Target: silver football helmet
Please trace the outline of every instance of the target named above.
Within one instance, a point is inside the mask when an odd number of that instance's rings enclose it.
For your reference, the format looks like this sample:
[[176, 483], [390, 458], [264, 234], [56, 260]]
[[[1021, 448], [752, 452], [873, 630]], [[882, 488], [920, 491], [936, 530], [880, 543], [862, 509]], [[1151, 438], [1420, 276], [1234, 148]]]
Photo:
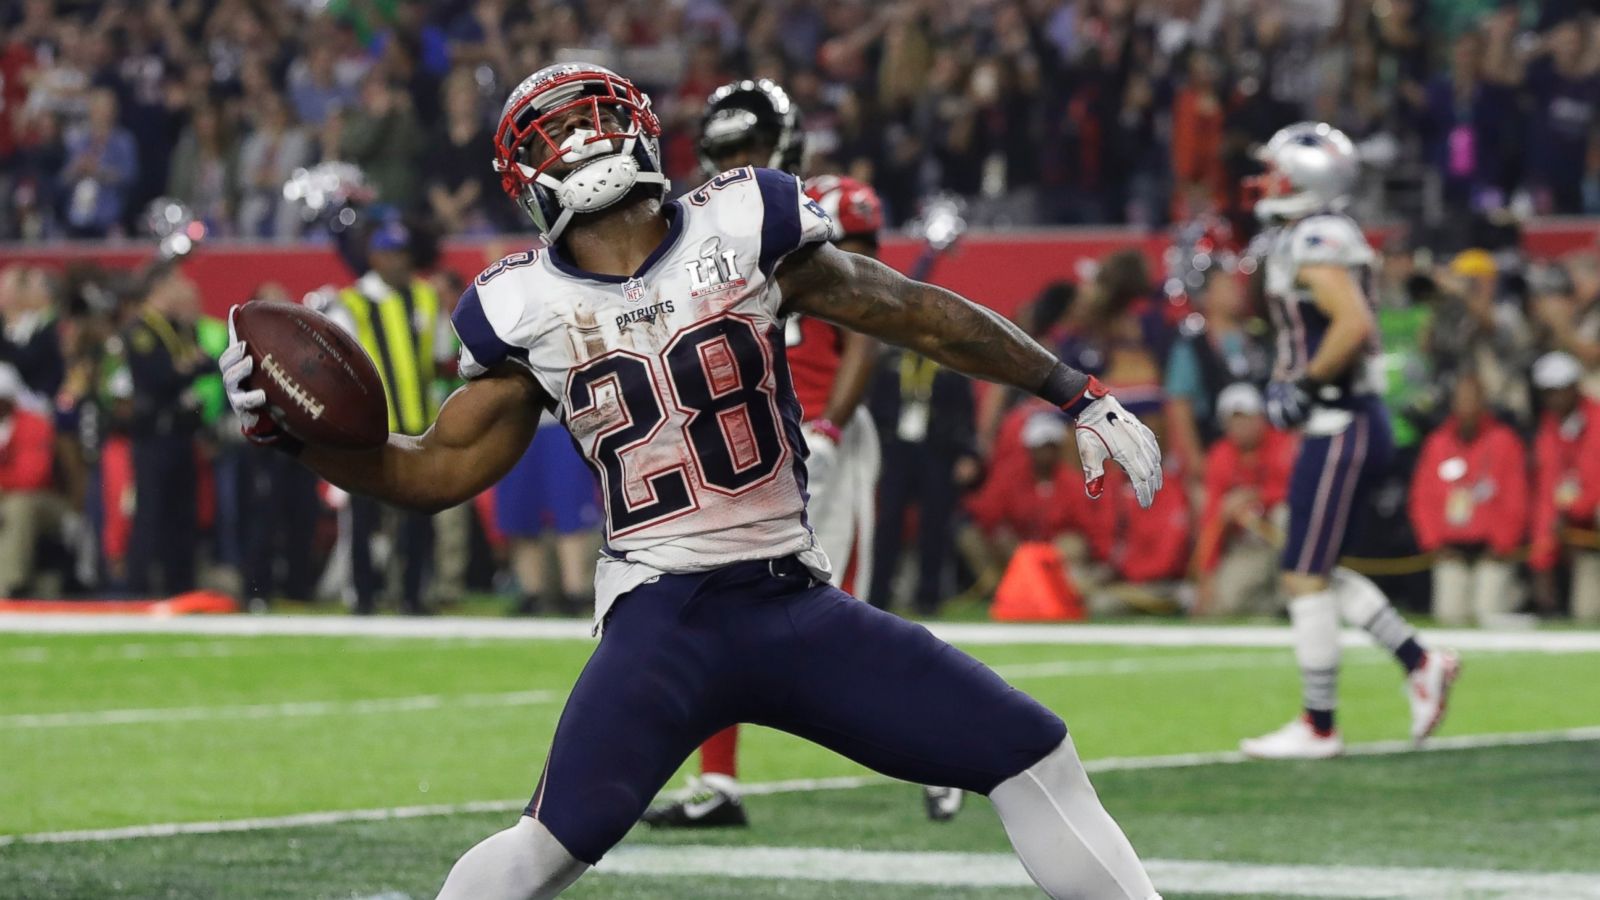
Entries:
[[[532, 74], [514, 89], [504, 106], [495, 138], [494, 168], [501, 176], [503, 190], [529, 215], [538, 230], [553, 243], [576, 213], [596, 212], [618, 202], [638, 184], [654, 185], [663, 197], [671, 187], [663, 172], [659, 142], [661, 129], [647, 96], [630, 81], [603, 67], [581, 63], [551, 65]], [[558, 143], [551, 127], [558, 118], [576, 111], [588, 119]], [[561, 163], [570, 167], [558, 172]]]
[[1344, 133], [1326, 123], [1302, 122], [1281, 129], [1255, 154], [1267, 170], [1250, 184], [1258, 197], [1253, 208], [1258, 218], [1269, 223], [1298, 219], [1318, 212], [1343, 209], [1349, 202], [1359, 175], [1359, 160], [1354, 145]]

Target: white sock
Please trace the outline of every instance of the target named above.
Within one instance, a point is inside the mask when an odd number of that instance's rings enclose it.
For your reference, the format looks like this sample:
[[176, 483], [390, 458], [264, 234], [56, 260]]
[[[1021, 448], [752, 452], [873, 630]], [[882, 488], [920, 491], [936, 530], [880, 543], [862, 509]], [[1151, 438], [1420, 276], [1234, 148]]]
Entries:
[[1394, 653], [1405, 641], [1416, 638], [1416, 630], [1397, 613], [1382, 590], [1369, 579], [1349, 569], [1339, 568], [1331, 574], [1329, 589], [1337, 599], [1340, 613], [1347, 623], [1365, 630], [1383, 647]]
[[588, 869], [588, 865], [572, 857], [543, 824], [524, 815], [514, 826], [490, 836], [467, 851], [454, 865], [438, 895], [438, 900], [544, 900], [555, 897], [574, 882]]
[[1068, 735], [1054, 751], [1033, 766], [996, 787], [989, 795], [1012, 843], [1030, 877], [1054, 900], [1160, 900], [1128, 839], [1100, 803]]
[[1337, 679], [1340, 655], [1338, 604], [1332, 592], [1325, 590], [1292, 598], [1288, 605], [1294, 639], [1295, 655], [1302, 674], [1304, 705], [1307, 710], [1334, 711], [1337, 701]]
[[701, 784], [719, 793], [737, 800], [741, 796], [740, 786], [734, 777], [725, 774], [712, 772], [700, 774], [699, 779]]

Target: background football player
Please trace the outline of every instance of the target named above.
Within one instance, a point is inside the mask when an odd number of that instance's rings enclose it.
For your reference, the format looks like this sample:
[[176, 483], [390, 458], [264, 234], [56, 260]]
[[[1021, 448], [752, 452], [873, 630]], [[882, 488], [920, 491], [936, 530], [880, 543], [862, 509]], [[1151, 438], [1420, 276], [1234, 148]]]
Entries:
[[[785, 345], [794, 388], [802, 407], [803, 431], [808, 450], [808, 520], [833, 566], [832, 582], [849, 593], [870, 582], [875, 496], [881, 457], [875, 424], [860, 403], [870, 383], [879, 348], [876, 340], [817, 318], [795, 314], [785, 319]], [[732, 81], [711, 93], [700, 127], [698, 150], [706, 178], [745, 166], [766, 167], [800, 175], [806, 152], [802, 116], [783, 89], [768, 79]], [[656, 826], [743, 826], [748, 820], [736, 782], [738, 725], [712, 736], [701, 748], [701, 772], [686, 797], [647, 811], [645, 821]], [[805, 193], [818, 202], [839, 227], [836, 247], [877, 259], [882, 205], [871, 186], [849, 178], [824, 174], [806, 181]], [[948, 818], [960, 807], [960, 794], [950, 789], [929, 787], [927, 807], [936, 818]]]
[[1246, 755], [1267, 758], [1325, 758], [1341, 754], [1344, 745], [1335, 724], [1340, 619], [1362, 628], [1394, 654], [1406, 671], [1414, 740], [1421, 741], [1439, 725], [1460, 664], [1451, 652], [1424, 650], [1415, 633], [1372, 582], [1335, 566], [1350, 534], [1354, 511], [1389, 459], [1394, 445], [1374, 366], [1380, 349], [1369, 295], [1375, 255], [1357, 224], [1339, 211], [1348, 204], [1360, 170], [1353, 145], [1344, 134], [1323, 123], [1301, 123], [1279, 130], [1259, 153], [1266, 170], [1252, 186], [1259, 193], [1254, 212], [1271, 227], [1257, 239], [1264, 252], [1265, 289], [1277, 340], [1276, 368], [1268, 393], [1268, 415], [1280, 429], [1301, 428], [1302, 439], [1289, 486], [1289, 531], [1282, 555], [1283, 580], [1303, 684], [1304, 714], [1278, 730], [1240, 744]]
[[393, 435], [385, 447], [357, 452], [303, 444], [277, 428], [262, 391], [247, 385], [252, 359], [236, 340], [222, 360], [231, 399], [250, 437], [286, 449], [336, 485], [411, 508], [436, 510], [460, 503], [501, 478], [524, 452], [544, 408], [554, 408], [595, 470], [607, 502], [607, 543], [596, 571], [598, 643], [564, 707], [538, 786], [518, 823], [470, 849], [454, 866], [439, 896], [448, 900], [553, 897], [622, 839], [695, 746], [736, 721], [757, 722], [799, 735], [897, 779], [954, 786], [989, 795], [1030, 876], [1052, 897], [1145, 900], [1158, 896], [1130, 844], [1098, 800], [1061, 719], [977, 661], [917, 626], [828, 585], [829, 565], [806, 521], [806, 452], [782, 339], [782, 318], [798, 311], [908, 347], [950, 368], [1031, 391], [1073, 416], [1090, 493], [1101, 492], [1107, 458], [1121, 464], [1145, 507], [1161, 487], [1160, 451], [1153, 436], [1093, 379], [1066, 366], [1005, 318], [943, 289], [910, 280], [873, 260], [832, 247], [835, 224], [790, 174], [763, 168], [725, 172], [679, 201], [664, 204], [656, 119], [645, 96], [628, 80], [597, 66], [567, 63], [537, 71], [511, 92], [494, 146], [504, 186], [548, 240], [485, 269], [463, 295], [454, 316], [467, 383], [446, 402], [433, 428], [419, 437]]

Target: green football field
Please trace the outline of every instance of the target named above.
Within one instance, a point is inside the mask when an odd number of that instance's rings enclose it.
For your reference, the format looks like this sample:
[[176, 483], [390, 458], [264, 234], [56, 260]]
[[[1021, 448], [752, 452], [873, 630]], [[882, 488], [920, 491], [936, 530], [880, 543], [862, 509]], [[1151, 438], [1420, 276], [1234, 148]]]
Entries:
[[[0, 898], [431, 897], [454, 859], [480, 838], [511, 823], [533, 787], [563, 699], [592, 647], [590, 640], [485, 637], [257, 636], [140, 633], [56, 634], [0, 632]], [[1440, 738], [1427, 753], [1404, 746], [1407, 717], [1397, 666], [1372, 649], [1347, 650], [1341, 723], [1353, 754], [1327, 763], [1242, 763], [1231, 752], [1239, 738], [1278, 726], [1294, 712], [1298, 684], [1290, 652], [1280, 646], [1165, 646], [1135, 630], [1111, 643], [969, 643], [966, 648], [1059, 712], [1069, 724], [1107, 806], [1124, 825], [1166, 897], [1600, 897], [1600, 641], [1552, 653], [1532, 636], [1510, 649], [1463, 649], [1464, 673]], [[641, 827], [568, 894], [580, 898], [1015, 898], [1038, 896], [1012, 858], [992, 810], [978, 798], [952, 823], [928, 823], [916, 787], [880, 779], [839, 757], [776, 732], [747, 728], [741, 757], [753, 827], [737, 831], [654, 832]]]

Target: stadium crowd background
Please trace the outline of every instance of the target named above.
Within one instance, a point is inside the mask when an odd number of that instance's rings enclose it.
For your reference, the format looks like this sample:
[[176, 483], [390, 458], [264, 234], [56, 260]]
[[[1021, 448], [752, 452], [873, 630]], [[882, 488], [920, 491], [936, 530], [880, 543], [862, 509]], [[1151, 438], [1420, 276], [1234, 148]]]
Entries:
[[[1600, 409], [1578, 395], [1600, 396], [1600, 247], [1542, 261], [1522, 253], [1517, 224], [1534, 215], [1600, 213], [1600, 21], [1584, 2], [1368, 0], [803, 0], [318, 2], [25, 0], [0, 18], [0, 239], [28, 244], [59, 239], [138, 241], [147, 204], [163, 195], [186, 204], [215, 238], [286, 241], [318, 237], [282, 192], [294, 169], [334, 159], [361, 166], [380, 200], [418, 230], [466, 237], [526, 232], [487, 164], [499, 102], [522, 75], [559, 58], [598, 60], [640, 82], [662, 116], [668, 171], [680, 191], [700, 182], [693, 139], [707, 93], [734, 76], [767, 76], [786, 86], [805, 115], [809, 172], [847, 172], [877, 187], [892, 225], [903, 226], [930, 194], [956, 194], [976, 227], [1127, 223], [1173, 234], [1168, 272], [1151, 272], [1139, 253], [1114, 253], [1076, 283], [1051, 284], [1018, 318], [1072, 363], [1099, 373], [1164, 434], [1174, 487], [1146, 514], [1121, 497], [1090, 507], [1081, 498], [1070, 436], [1019, 398], [983, 391], [897, 355], [886, 358], [871, 400], [889, 446], [926, 468], [886, 467], [877, 565], [891, 572], [904, 542], [924, 561], [898, 592], [925, 613], [956, 593], [989, 599], [1018, 545], [1069, 560], [1072, 592], [1098, 611], [1242, 612], [1270, 606], [1271, 542], [1284, 439], [1266, 436], [1251, 393], [1226, 388], [1265, 381], [1272, 355], [1243, 247], [1254, 228], [1239, 191], [1254, 146], [1287, 122], [1322, 118], [1349, 132], [1370, 165], [1353, 214], [1385, 229], [1376, 295], [1403, 461], [1365, 519], [1363, 557], [1418, 608], [1429, 604], [1429, 565], [1449, 595], [1490, 598], [1438, 611], [1447, 619], [1500, 621], [1519, 608], [1600, 617], [1599, 541]], [[171, 591], [210, 580], [246, 597], [346, 596], [349, 567], [320, 565], [350, 539], [327, 509], [343, 503], [286, 460], [242, 448], [204, 355], [216, 353], [218, 322], [201, 320], [194, 352], [169, 354], [195, 388], [196, 467], [137, 485], [125, 443], [171, 403], [129, 364], [129, 338], [144, 313], [194, 323], [203, 304], [178, 266], [133, 276], [83, 264], [64, 271], [9, 264], [0, 275], [0, 411], [13, 407], [0, 434], [0, 593]], [[437, 556], [434, 608], [503, 568], [492, 516]], [[136, 527], [135, 507], [198, 494], [196, 534]], [[901, 447], [895, 411], [914, 393], [931, 403], [935, 427]], [[955, 512], [901, 529], [910, 499]], [[433, 275], [446, 301], [468, 272]], [[573, 593], [554, 578], [525, 592]]]

